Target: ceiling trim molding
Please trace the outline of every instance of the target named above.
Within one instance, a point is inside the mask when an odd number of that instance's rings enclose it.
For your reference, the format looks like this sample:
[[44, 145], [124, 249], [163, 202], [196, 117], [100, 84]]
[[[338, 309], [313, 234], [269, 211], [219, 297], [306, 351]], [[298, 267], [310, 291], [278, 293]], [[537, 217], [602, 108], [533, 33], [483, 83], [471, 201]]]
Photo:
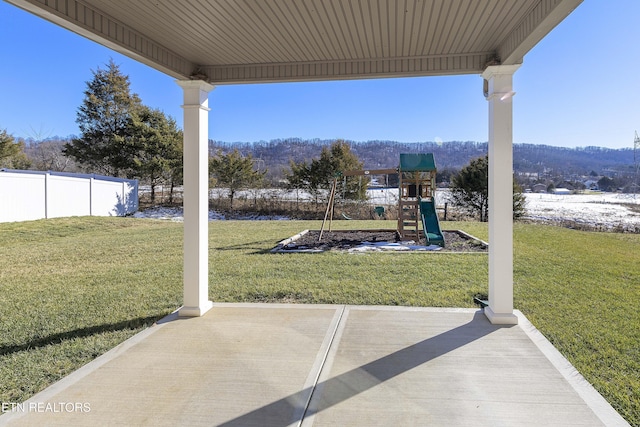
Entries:
[[462, 55], [383, 59], [341, 61], [325, 61], [276, 64], [214, 66], [201, 66], [199, 70], [214, 84], [226, 84], [303, 81], [340, 80], [392, 77], [405, 77], [462, 74], [479, 74], [484, 70], [486, 62], [495, 54], [491, 53], [473, 53], [475, 54]]

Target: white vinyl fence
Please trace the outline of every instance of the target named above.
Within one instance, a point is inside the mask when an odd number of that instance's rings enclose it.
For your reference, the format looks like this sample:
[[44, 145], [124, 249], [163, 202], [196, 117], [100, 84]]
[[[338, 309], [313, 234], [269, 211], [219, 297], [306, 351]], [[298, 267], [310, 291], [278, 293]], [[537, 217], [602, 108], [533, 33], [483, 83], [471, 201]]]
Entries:
[[59, 172], [47, 172], [0, 169], [0, 222], [12, 222], [48, 218], [78, 216], [122, 216], [134, 213], [138, 210], [138, 181], [88, 174], [79, 174]]

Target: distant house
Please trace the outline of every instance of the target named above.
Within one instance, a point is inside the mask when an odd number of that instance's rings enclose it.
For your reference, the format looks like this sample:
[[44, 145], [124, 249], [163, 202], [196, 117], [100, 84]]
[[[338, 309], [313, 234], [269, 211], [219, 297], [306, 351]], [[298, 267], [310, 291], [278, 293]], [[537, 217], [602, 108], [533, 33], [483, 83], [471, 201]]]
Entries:
[[368, 187], [381, 187], [384, 186], [380, 184], [377, 178], [371, 178], [370, 183], [369, 181]]
[[562, 195], [566, 195], [571, 194], [571, 190], [566, 188], [555, 188], [553, 191], [554, 194]]
[[584, 182], [585, 188], [591, 190], [599, 190], [598, 184], [596, 180], [588, 180]]
[[546, 193], [547, 191], [547, 186], [544, 184], [539, 183], [541, 184], [536, 184], [532, 186], [531, 187], [532, 192], [535, 193]]

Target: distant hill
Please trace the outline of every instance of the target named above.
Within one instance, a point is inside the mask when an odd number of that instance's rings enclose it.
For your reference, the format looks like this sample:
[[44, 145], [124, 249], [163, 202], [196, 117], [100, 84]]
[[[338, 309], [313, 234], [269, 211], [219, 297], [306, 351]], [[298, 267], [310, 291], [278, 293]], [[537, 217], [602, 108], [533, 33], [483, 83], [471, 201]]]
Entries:
[[[615, 176], [619, 174], [632, 174], [634, 170], [634, 157], [632, 149], [613, 149], [598, 147], [569, 148], [529, 144], [514, 144], [514, 172], [519, 173], [532, 173], [563, 176], [584, 176], [594, 173], [598, 175]], [[470, 160], [485, 155], [488, 148], [488, 143], [468, 141], [401, 143], [394, 141], [370, 141], [362, 142], [348, 141], [351, 145], [352, 151], [363, 161], [366, 169], [392, 168], [397, 167], [400, 153], [415, 153], [428, 152], [433, 153], [439, 170], [453, 169], [458, 170], [468, 164]], [[209, 147], [212, 154], [219, 148], [226, 151], [236, 148], [245, 155], [250, 153], [259, 162], [258, 167], [269, 169], [268, 177], [274, 180], [280, 179], [283, 175], [282, 171], [289, 168], [289, 161], [299, 162], [318, 157], [323, 146], [329, 146], [334, 140], [330, 140], [290, 138], [256, 142], [221, 142], [210, 140]]]

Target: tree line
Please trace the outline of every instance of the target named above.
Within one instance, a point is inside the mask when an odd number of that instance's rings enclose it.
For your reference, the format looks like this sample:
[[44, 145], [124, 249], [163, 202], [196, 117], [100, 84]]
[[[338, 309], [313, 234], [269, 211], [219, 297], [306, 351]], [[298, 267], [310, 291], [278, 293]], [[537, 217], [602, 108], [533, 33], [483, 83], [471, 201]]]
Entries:
[[[514, 171], [518, 174], [535, 175], [541, 179], [554, 179], [559, 176], [569, 180], [573, 176], [584, 176], [594, 171], [600, 176], [619, 177], [634, 173], [634, 154], [632, 148], [614, 149], [599, 147], [585, 147], [575, 148], [557, 147], [540, 144], [523, 144], [515, 143], [513, 149]], [[438, 171], [458, 171], [472, 160], [484, 156], [488, 150], [487, 142], [461, 141], [404, 143], [396, 141], [377, 140], [371, 141], [355, 141], [345, 140], [353, 152], [363, 163], [365, 169], [380, 169], [397, 167], [400, 153], [433, 153], [438, 167]], [[318, 156], [323, 147], [329, 147], [334, 140], [289, 138], [266, 141], [246, 142], [236, 142], [210, 141], [209, 146], [212, 153], [220, 149], [227, 151], [237, 149], [244, 155], [250, 154], [264, 164], [269, 170], [265, 177], [273, 185], [284, 178], [284, 172], [288, 167], [290, 159], [297, 162]]]

